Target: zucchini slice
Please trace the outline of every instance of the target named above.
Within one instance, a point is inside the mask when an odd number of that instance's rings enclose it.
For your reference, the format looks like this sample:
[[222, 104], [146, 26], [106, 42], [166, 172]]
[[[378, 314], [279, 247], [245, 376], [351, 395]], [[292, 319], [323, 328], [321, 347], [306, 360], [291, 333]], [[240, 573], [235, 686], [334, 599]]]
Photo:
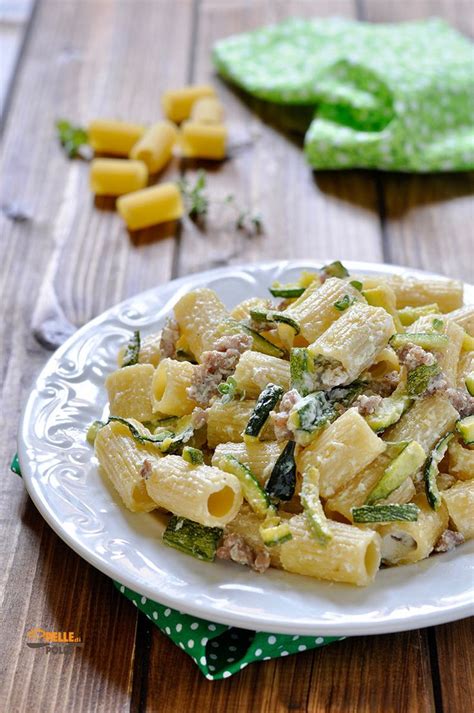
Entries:
[[185, 446], [183, 449], [182, 456], [185, 461], [193, 465], [203, 464], [204, 462], [203, 452], [199, 449], [189, 446]]
[[295, 284], [291, 284], [281, 285], [273, 284], [269, 289], [270, 293], [275, 297], [287, 299], [291, 299], [300, 297], [302, 295], [306, 288], [302, 286]]
[[398, 394], [384, 398], [380, 404], [372, 414], [368, 414], [365, 419], [369, 426], [377, 433], [383, 431], [392, 425], [398, 422], [403, 414], [409, 407], [413, 400], [403, 394]]
[[429, 304], [417, 307], [412, 307], [408, 306], [398, 310], [398, 314], [400, 321], [403, 326], [409, 326], [419, 319], [420, 317], [432, 314], [440, 314], [440, 310], [438, 304], [434, 303]]
[[441, 369], [437, 363], [430, 365], [421, 364], [409, 372], [407, 378], [406, 389], [408, 396], [414, 398], [424, 393], [428, 387], [430, 382], [433, 378], [441, 373]]
[[469, 446], [474, 444], [474, 414], [457, 421], [456, 426], [456, 430], [460, 435], [465, 445]]
[[396, 351], [410, 344], [418, 346], [424, 349], [430, 350], [445, 351], [448, 345], [448, 338], [446, 335], [431, 333], [405, 333], [403, 334], [397, 333], [390, 338], [389, 343]]
[[127, 345], [124, 355], [122, 359], [122, 368], [125, 367], [137, 364], [139, 359], [139, 355], [141, 343], [140, 332], [138, 331], [134, 331], [132, 336]]
[[333, 305], [338, 311], [344, 311], [352, 305], [356, 301], [355, 297], [351, 297], [349, 294], [345, 294], [341, 299], [336, 301]]
[[295, 334], [300, 334], [300, 326], [294, 319], [282, 312], [271, 310], [250, 309], [250, 317], [257, 322], [265, 322], [282, 323], [288, 325], [294, 330]]
[[462, 345], [462, 349], [465, 351], [474, 351], [474, 337], [471, 336], [464, 331], [464, 335]]
[[285, 501], [289, 501], [293, 497], [296, 485], [296, 474], [297, 470], [294, 455], [296, 443], [289, 440], [277, 460], [274, 466], [269, 479], [265, 487], [267, 494], [272, 498]]
[[313, 366], [313, 359], [306, 348], [292, 348], [290, 354], [290, 382], [291, 388], [297, 390], [302, 396], [306, 396], [315, 389], [314, 380], [312, 375], [314, 371]]
[[158, 446], [159, 450], [163, 453], [176, 453], [186, 442], [192, 438], [194, 431], [191, 421], [191, 416], [183, 416], [177, 423], [178, 427], [175, 432], [164, 429], [155, 434], [143, 435], [134, 425], [124, 418], [116, 417], [110, 417], [108, 422], [115, 421], [119, 422], [127, 426], [134, 439], [140, 443], [152, 443]]
[[341, 279], [349, 277], [349, 272], [340, 261], [334, 261], [329, 264], [322, 267], [319, 273], [326, 275], [330, 277], [336, 277]]
[[283, 388], [270, 382], [262, 391], [258, 398], [255, 406], [244, 431], [244, 440], [258, 440], [265, 426], [271, 412], [282, 397], [284, 392]]
[[246, 334], [252, 337], [253, 341], [252, 349], [261, 353], [281, 358], [284, 356], [285, 352], [280, 348], [249, 327], [245, 323], [229, 318], [221, 324], [220, 331], [224, 334], [236, 334], [244, 332]]
[[416, 441], [410, 441], [402, 451], [390, 464], [385, 470], [381, 478], [377, 484], [369, 494], [366, 500], [366, 505], [373, 505], [378, 501], [386, 498], [404, 482], [406, 478], [414, 475], [426, 460], [426, 453], [420, 444]]
[[237, 460], [234, 456], [225, 455], [219, 464], [220, 469], [232, 474], [237, 477], [241, 485], [244, 497], [257, 515], [266, 516], [271, 505], [268, 495], [261, 487], [258, 481], [248, 467]]
[[96, 436], [100, 429], [106, 425], [106, 423], [99, 420], [94, 420], [91, 424], [88, 429], [86, 435], [86, 439], [89, 444], [94, 445]]
[[395, 521], [418, 521], [419, 507], [413, 503], [406, 504], [369, 505], [358, 507], [353, 507], [351, 511], [354, 523], [381, 523]]
[[295, 439], [298, 444], [303, 446], [308, 445], [315, 435], [320, 430], [330, 422], [336, 418], [336, 412], [334, 406], [327, 398], [326, 394], [322, 391], [318, 391], [307, 395], [293, 406], [288, 417], [288, 426], [295, 435]]
[[437, 478], [439, 471], [439, 464], [445, 455], [449, 444], [455, 433], [451, 432], [438, 441], [431, 453], [426, 463], [424, 471], [425, 490], [428, 502], [433, 510], [437, 510], [440, 506], [442, 498], [437, 483]]
[[319, 491], [319, 471], [316, 467], [311, 467], [303, 473], [303, 480], [300, 498], [311, 533], [321, 544], [325, 544], [332, 538], [332, 534], [320, 500]]
[[282, 544], [284, 542], [293, 539], [288, 521], [282, 520], [277, 513], [275, 508], [271, 507], [268, 511], [266, 518], [259, 528], [260, 535], [264, 544], [269, 547]]
[[472, 371], [466, 376], [465, 381], [466, 388], [468, 392], [471, 396], [474, 396], [474, 371]]
[[214, 561], [219, 541], [223, 534], [223, 529], [216, 527], [207, 527], [185, 518], [172, 515], [163, 534], [163, 542], [169, 546], [194, 557], [198, 559], [210, 562]]

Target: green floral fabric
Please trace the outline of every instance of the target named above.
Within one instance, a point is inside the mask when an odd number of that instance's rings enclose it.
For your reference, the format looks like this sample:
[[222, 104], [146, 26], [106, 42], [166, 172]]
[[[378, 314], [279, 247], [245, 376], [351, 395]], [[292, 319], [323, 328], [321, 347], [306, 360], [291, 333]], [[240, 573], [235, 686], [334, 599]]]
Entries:
[[427, 172], [474, 169], [474, 53], [472, 44], [439, 18], [398, 24], [369, 24], [337, 18], [311, 20], [290, 19], [278, 24], [224, 39], [216, 43], [213, 52], [214, 65], [224, 77], [258, 98], [285, 105], [315, 105], [316, 111], [305, 137], [305, 153], [310, 164], [317, 169], [364, 167], [388, 170]]
[[188, 615], [160, 604], [136, 593], [115, 581], [115, 586], [165, 634], [186, 653], [192, 658], [208, 680], [225, 679], [245, 668], [249, 663], [282, 657], [322, 646], [346, 637], [331, 637], [272, 634], [248, 630], [215, 623]]
[[[192, 616], [165, 606], [127, 588], [118, 582], [114, 581], [115, 586], [154, 624], [177, 645], [192, 658], [206, 678], [210, 680], [225, 679], [245, 668], [249, 663], [256, 661], [264, 661], [320, 647], [346, 637], [307, 636], [272, 634], [248, 630], [215, 623]], [[17, 454], [10, 465], [11, 470], [21, 477], [20, 467]]]

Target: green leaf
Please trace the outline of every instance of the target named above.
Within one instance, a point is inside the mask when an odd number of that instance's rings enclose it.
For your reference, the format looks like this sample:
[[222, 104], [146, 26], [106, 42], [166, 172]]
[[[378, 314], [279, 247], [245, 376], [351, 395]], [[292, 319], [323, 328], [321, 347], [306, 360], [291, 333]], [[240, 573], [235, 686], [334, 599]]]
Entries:
[[70, 158], [73, 158], [80, 155], [80, 148], [85, 145], [88, 145], [88, 135], [86, 130], [81, 127], [72, 125], [70, 122], [64, 119], [60, 119], [56, 121], [56, 127], [59, 141]]

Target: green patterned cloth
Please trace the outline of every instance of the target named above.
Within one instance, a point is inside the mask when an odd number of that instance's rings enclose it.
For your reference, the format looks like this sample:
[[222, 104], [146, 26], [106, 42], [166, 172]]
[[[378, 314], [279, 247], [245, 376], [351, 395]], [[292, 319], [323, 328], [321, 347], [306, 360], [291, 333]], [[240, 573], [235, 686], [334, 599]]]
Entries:
[[[192, 616], [165, 606], [127, 588], [118, 582], [114, 581], [115, 586], [167, 636], [187, 654], [192, 658], [207, 679], [216, 680], [227, 678], [245, 668], [249, 663], [277, 658], [319, 647], [346, 638], [341, 637], [306, 636], [273, 634], [248, 630], [215, 623]], [[11, 464], [11, 470], [21, 477], [20, 467], [17, 454]]]
[[439, 18], [398, 24], [369, 24], [338, 18], [309, 20], [290, 19], [278, 24], [224, 39], [216, 43], [213, 52], [214, 63], [221, 75], [256, 97], [283, 105], [315, 105], [316, 112], [305, 136], [305, 153], [310, 164], [317, 169], [364, 167], [388, 170], [427, 172], [434, 171], [469, 170], [474, 168], [474, 46]]
[[322, 646], [346, 637], [305, 636], [274, 634], [253, 631], [210, 622], [167, 607], [138, 594], [115, 581], [116, 587], [178, 646], [193, 659], [208, 680], [217, 680], [227, 678], [241, 670], [254, 661], [263, 661], [286, 656]]

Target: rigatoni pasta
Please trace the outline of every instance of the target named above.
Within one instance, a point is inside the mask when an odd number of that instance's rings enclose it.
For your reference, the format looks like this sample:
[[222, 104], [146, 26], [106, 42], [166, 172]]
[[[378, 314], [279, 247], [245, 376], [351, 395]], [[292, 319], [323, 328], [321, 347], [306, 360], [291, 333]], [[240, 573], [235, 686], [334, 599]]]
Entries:
[[472, 521], [474, 471], [474, 380], [471, 344], [462, 327], [438, 309], [454, 309], [459, 301], [459, 283], [386, 277], [354, 279], [339, 261], [289, 284], [273, 283], [269, 292], [283, 303], [252, 295], [230, 310], [213, 290], [203, 287], [181, 295], [174, 306], [174, 317], [159, 331], [142, 337], [137, 330], [118, 355], [118, 369], [107, 377], [111, 418], [92, 425], [86, 438], [94, 442], [98, 461], [128, 509], [138, 512], [158, 507], [171, 514], [162, 542], [205, 561], [232, 560], [262, 573], [270, 566], [306, 576], [365, 587], [373, 580], [380, 565], [399, 566], [451, 549], [474, 535]]

